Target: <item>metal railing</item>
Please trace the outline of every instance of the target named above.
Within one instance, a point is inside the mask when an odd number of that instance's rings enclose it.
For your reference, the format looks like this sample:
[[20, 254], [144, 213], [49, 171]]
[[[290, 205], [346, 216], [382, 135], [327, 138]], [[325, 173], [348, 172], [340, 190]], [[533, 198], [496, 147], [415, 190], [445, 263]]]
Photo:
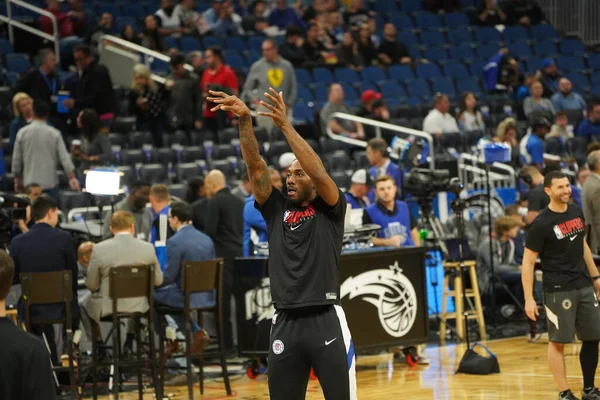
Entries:
[[[57, 62], [60, 66], [60, 57], [59, 34], [57, 22], [55, 16], [51, 13], [43, 9], [19, 0], [6, 0], [7, 16], [0, 15], [0, 21], [5, 22], [8, 26], [9, 41], [14, 45], [14, 27], [18, 28], [45, 39], [54, 42], [54, 51]], [[12, 13], [12, 9], [11, 4], [28, 9], [39, 14], [47, 17], [51, 20], [53, 28], [53, 35], [48, 34], [39, 29], [33, 28], [14, 19]]]
[[580, 0], [576, 1], [558, 0], [538, 0], [538, 3], [544, 12], [549, 22], [558, 30], [568, 34], [579, 34], [586, 45], [600, 43], [600, 2], [597, 0]]
[[[486, 170], [480, 167], [481, 162], [477, 156], [467, 153], [461, 153], [458, 162], [458, 172], [460, 180], [470, 189], [476, 189], [480, 190], [486, 188]], [[489, 175], [490, 181], [490, 185], [495, 188], [512, 188], [516, 187], [516, 177], [514, 168], [508, 165], [500, 163], [495, 163], [491, 165]]]
[[[375, 120], [365, 118], [345, 113], [337, 112], [332, 114], [331, 118], [336, 118], [343, 119], [375, 127], [375, 131], [376, 137], [381, 138], [381, 129], [389, 130], [403, 135], [404, 136], [416, 136], [427, 140], [429, 147], [429, 151], [430, 157], [429, 161], [430, 169], [435, 169], [434, 141], [432, 135], [428, 134], [428, 133]], [[365, 148], [368, 146], [366, 141], [346, 137], [335, 134], [327, 123], [326, 130], [327, 135], [332, 139], [336, 140], [355, 146]], [[397, 157], [391, 156], [392, 159]]]

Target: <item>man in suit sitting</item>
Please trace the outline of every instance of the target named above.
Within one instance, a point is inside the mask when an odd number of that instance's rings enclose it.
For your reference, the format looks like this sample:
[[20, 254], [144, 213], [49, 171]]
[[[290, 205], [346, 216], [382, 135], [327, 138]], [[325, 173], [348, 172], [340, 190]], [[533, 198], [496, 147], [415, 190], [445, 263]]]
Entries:
[[[86, 285], [91, 292], [81, 300], [82, 316], [82, 321], [87, 337], [91, 340], [96, 340], [100, 338], [92, 338], [92, 323], [99, 323], [101, 318], [112, 314], [112, 300], [109, 294], [109, 274], [111, 269], [120, 266], [131, 266], [152, 265], [154, 269], [154, 282], [156, 286], [162, 285], [163, 277], [154, 249], [151, 244], [135, 238], [134, 218], [131, 213], [124, 211], [117, 211], [112, 215], [110, 228], [114, 237], [96, 244], [93, 248], [87, 272]], [[142, 297], [118, 300], [118, 311], [126, 313], [139, 312], [145, 312], [150, 308], [147, 299]], [[133, 336], [128, 333], [128, 340]]]
[[[155, 302], [179, 309], [184, 309], [184, 293], [181, 287], [182, 271], [181, 273], [182, 263], [188, 261], [195, 261], [210, 260], [215, 258], [215, 248], [212, 240], [208, 236], [194, 228], [191, 223], [192, 217], [191, 206], [184, 202], [173, 202], [169, 211], [169, 223], [172, 230], [176, 232], [166, 243], [168, 263], [164, 273], [163, 286], [155, 290]], [[192, 348], [192, 353], [200, 353], [209, 342], [209, 334], [192, 320], [192, 331], [194, 338]], [[201, 292], [190, 295], [191, 308], [209, 307], [214, 305], [216, 301], [214, 292]], [[173, 319], [181, 330], [185, 325], [183, 315], [171, 315]]]
[[[72, 271], [73, 299], [71, 306], [73, 329], [78, 329], [79, 321], [79, 308], [77, 304], [77, 282], [78, 270], [75, 244], [70, 234], [60, 229], [55, 229], [58, 222], [58, 205], [55, 199], [47, 195], [43, 195], [33, 201], [31, 208], [31, 215], [36, 222], [29, 231], [14, 238], [11, 244], [10, 252], [15, 264], [15, 273], [14, 284], [20, 283], [20, 273], [24, 272], [33, 273], [62, 271], [66, 269]], [[33, 333], [39, 336], [45, 336], [51, 351], [52, 360], [56, 365], [58, 361], [54, 331], [52, 325], [36, 326], [36, 321], [60, 319], [64, 317], [64, 304], [52, 304], [50, 305], [36, 305], [31, 307], [30, 312]], [[24, 307], [19, 308], [20, 318], [24, 319]]]

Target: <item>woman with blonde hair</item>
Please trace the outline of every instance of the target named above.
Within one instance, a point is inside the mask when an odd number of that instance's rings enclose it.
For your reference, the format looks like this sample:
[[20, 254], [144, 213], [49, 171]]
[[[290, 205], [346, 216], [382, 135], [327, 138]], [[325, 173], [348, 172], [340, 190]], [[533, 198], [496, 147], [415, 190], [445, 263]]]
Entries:
[[132, 83], [129, 95], [129, 113], [136, 115], [137, 129], [143, 131], [151, 131], [155, 146], [162, 147], [163, 143], [162, 138], [162, 132], [170, 130], [168, 126], [168, 120], [166, 112], [169, 102], [169, 96], [163, 85], [157, 83], [152, 79], [152, 75], [148, 67], [142, 64], [138, 64], [133, 69]]
[[33, 117], [33, 107], [32, 109], [33, 102], [31, 97], [27, 94], [23, 92], [19, 92], [13, 97], [12, 102], [14, 118], [9, 127], [9, 145], [11, 149], [13, 148], [18, 131], [29, 123]]
[[519, 164], [519, 144], [517, 140], [517, 124], [515, 119], [510, 117], [505, 119], [497, 126], [496, 136], [492, 139], [496, 142], [505, 144], [511, 147], [511, 164], [515, 165], [515, 166]]

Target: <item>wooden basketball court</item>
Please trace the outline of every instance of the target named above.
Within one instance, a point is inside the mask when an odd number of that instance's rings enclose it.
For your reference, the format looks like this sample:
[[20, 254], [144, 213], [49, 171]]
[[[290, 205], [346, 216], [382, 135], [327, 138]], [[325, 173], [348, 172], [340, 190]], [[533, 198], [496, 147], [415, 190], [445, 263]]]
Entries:
[[[420, 365], [410, 368], [404, 363], [393, 362], [391, 354], [366, 357], [359, 357], [357, 374], [358, 400], [369, 399], [373, 400], [406, 398], [413, 400], [476, 399], [480, 400], [505, 399], [519, 400], [552, 399], [557, 397], [557, 392], [546, 361], [547, 347], [547, 340], [529, 344], [526, 337], [520, 337], [486, 342], [490, 350], [497, 355], [501, 370], [500, 374], [482, 376], [476, 375], [456, 375], [455, 370], [465, 350], [465, 345], [449, 345], [442, 347], [429, 347], [424, 351], [430, 361], [430, 365]], [[268, 399], [267, 376], [260, 376], [255, 380], [251, 380], [244, 375], [232, 377], [233, 398], [248, 400]], [[580, 398], [582, 382], [578, 353], [581, 346], [573, 344], [565, 347], [565, 357], [568, 379], [574, 393]], [[200, 397], [196, 386], [197, 398], [214, 400], [227, 398], [221, 381], [215, 382], [206, 381], [204, 396]], [[313, 400], [324, 399], [318, 381], [309, 381], [307, 399]], [[187, 399], [187, 387], [165, 387], [165, 394], [174, 399]], [[138, 394], [130, 393], [123, 393], [121, 399], [136, 399]], [[152, 399], [155, 395], [148, 393], [145, 398]]]

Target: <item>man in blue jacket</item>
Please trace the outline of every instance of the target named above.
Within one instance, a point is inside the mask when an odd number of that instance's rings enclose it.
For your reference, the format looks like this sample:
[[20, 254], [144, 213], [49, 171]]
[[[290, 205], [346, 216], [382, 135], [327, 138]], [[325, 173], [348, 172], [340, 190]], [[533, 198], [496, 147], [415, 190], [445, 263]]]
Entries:
[[[167, 258], [168, 262], [163, 274], [163, 285], [156, 289], [154, 296], [156, 302], [173, 308], [184, 309], [184, 293], [181, 287], [182, 273], [182, 263], [188, 261], [199, 261], [215, 259], [215, 250], [213, 242], [207, 235], [195, 229], [191, 223], [192, 217], [191, 207], [186, 202], [172, 202], [168, 215], [170, 228], [176, 233], [166, 242]], [[193, 353], [200, 353], [209, 342], [209, 334], [192, 321], [192, 332], [194, 336], [192, 348]], [[191, 308], [209, 307], [215, 305], [216, 299], [214, 292], [201, 292], [190, 295]], [[184, 315], [171, 315], [173, 319], [181, 330], [185, 325]]]
[[417, 225], [412, 216], [407, 205], [402, 201], [395, 199], [397, 188], [393, 180], [390, 176], [385, 175], [377, 178], [375, 182], [375, 189], [377, 198], [377, 202], [368, 207], [363, 214], [363, 224], [376, 224], [382, 226], [377, 236], [372, 242], [374, 246], [388, 246], [395, 247], [420, 246], [420, 239]]

